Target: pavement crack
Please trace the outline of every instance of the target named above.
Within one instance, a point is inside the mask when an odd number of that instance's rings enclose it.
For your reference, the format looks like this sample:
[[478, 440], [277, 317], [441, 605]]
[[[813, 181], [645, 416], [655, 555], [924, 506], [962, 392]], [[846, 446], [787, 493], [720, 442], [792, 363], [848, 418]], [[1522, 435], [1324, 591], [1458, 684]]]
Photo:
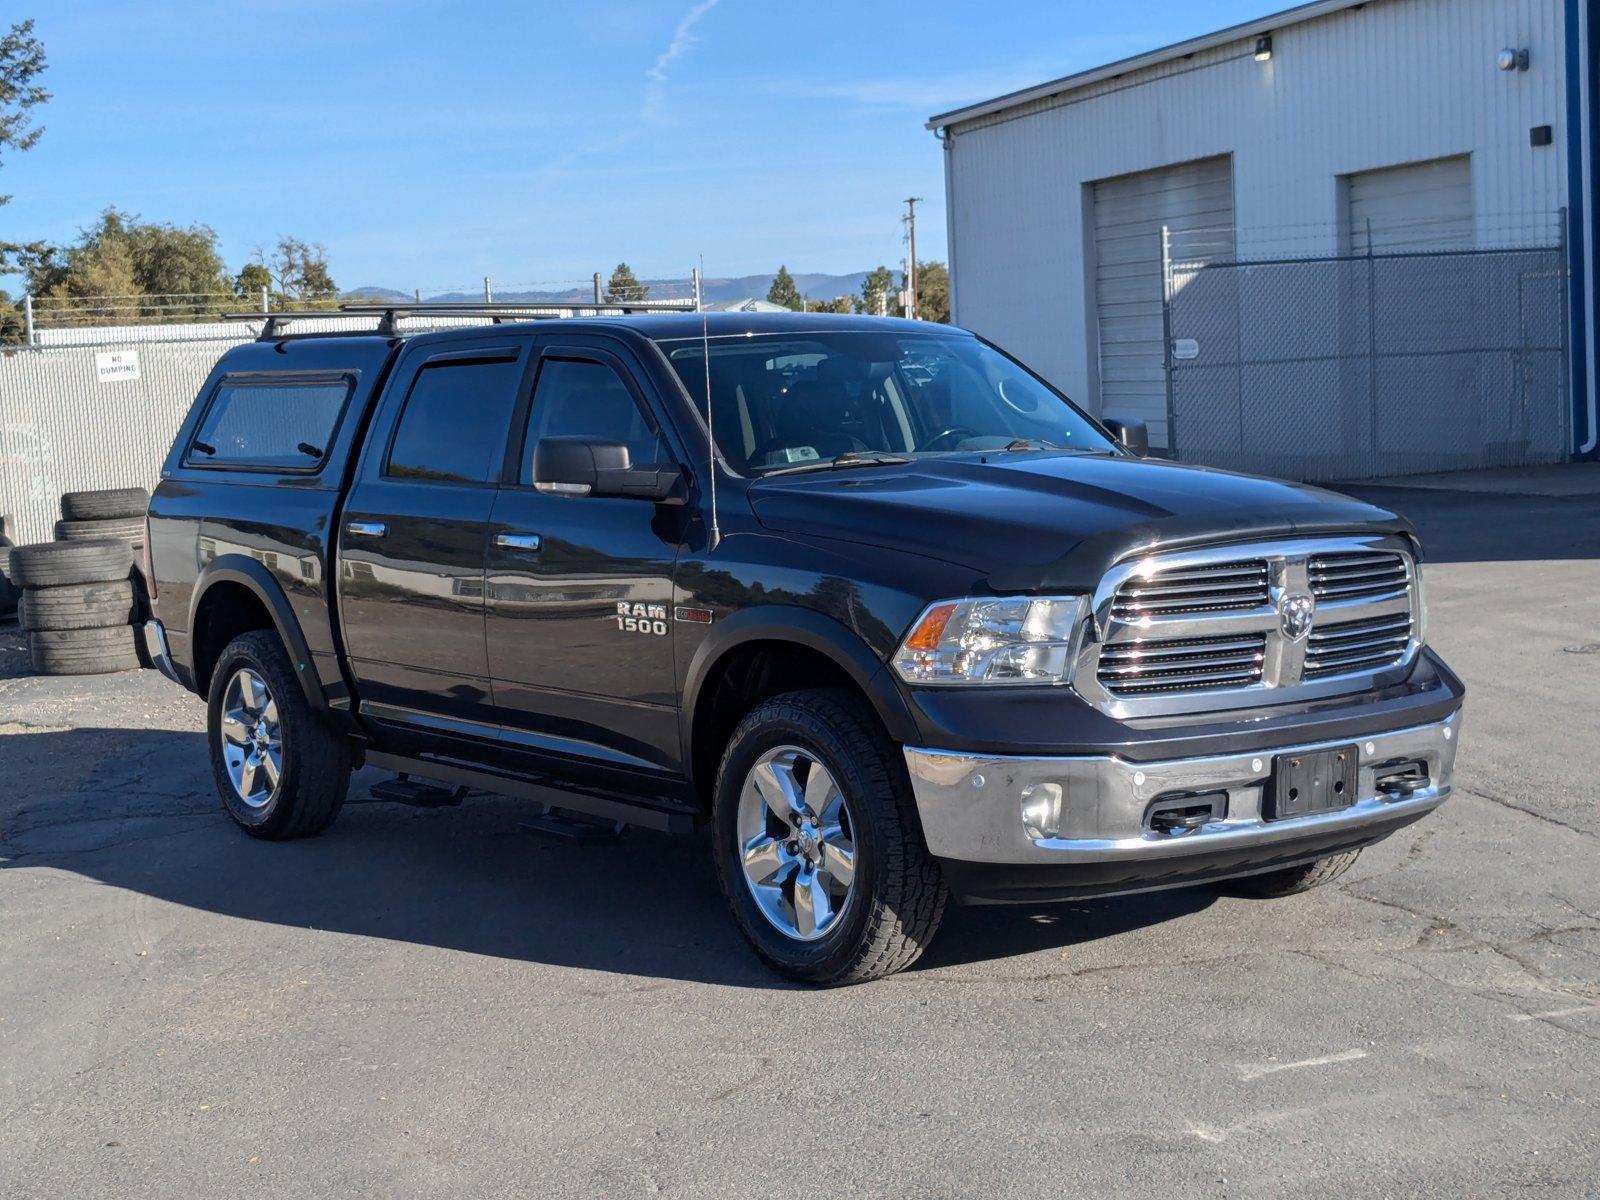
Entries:
[[1516, 803], [1506, 798], [1479, 791], [1462, 788], [1456, 788], [1464, 795], [1482, 799], [1548, 824], [1561, 828], [1590, 840], [1600, 840], [1600, 834], [1574, 825], [1560, 819]]

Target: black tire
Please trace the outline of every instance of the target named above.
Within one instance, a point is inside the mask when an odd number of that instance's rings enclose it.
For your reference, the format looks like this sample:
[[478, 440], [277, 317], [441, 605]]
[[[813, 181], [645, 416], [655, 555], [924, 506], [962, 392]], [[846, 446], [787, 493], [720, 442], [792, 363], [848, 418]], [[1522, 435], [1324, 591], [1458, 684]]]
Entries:
[[141, 546], [145, 539], [145, 524], [142, 518], [127, 518], [78, 520], [63, 519], [55, 523], [55, 534], [57, 541], [76, 541], [102, 539], [122, 539]]
[[1357, 848], [1294, 867], [1242, 877], [1224, 882], [1221, 886], [1228, 894], [1257, 899], [1275, 899], [1297, 894], [1333, 881], [1343, 874], [1355, 863], [1361, 851]]
[[[714, 854], [719, 881], [739, 927], [758, 955], [777, 973], [796, 981], [829, 987], [858, 983], [894, 974], [913, 963], [934, 937], [948, 896], [937, 862], [928, 852], [902, 758], [871, 712], [850, 692], [832, 689], [787, 693], [766, 701], [745, 717], [730, 739], [717, 775], [713, 805]], [[834, 928], [817, 941], [800, 941], [782, 933], [765, 917], [753, 897], [741, 866], [737, 808], [746, 778], [763, 754], [785, 744], [799, 747], [828, 768], [850, 808], [856, 871], [850, 896]]]
[[0, 545], [0, 616], [10, 615], [16, 609], [20, 593], [10, 580], [10, 556], [12, 547], [8, 545]]
[[112, 518], [144, 518], [149, 505], [150, 495], [144, 488], [123, 488], [86, 491], [67, 492], [61, 497], [60, 510], [63, 518], [74, 521], [97, 520]]
[[22, 629], [28, 631], [92, 629], [132, 625], [136, 615], [133, 584], [128, 579], [113, 582], [65, 585], [60, 587], [30, 589], [24, 592], [18, 608], [19, 621]]
[[140, 665], [135, 644], [135, 632], [130, 626], [30, 632], [27, 639], [30, 657], [34, 670], [41, 675], [94, 675], [138, 669]]
[[[257, 631], [239, 635], [223, 650], [211, 679], [208, 702], [208, 737], [215, 784], [227, 814], [251, 836], [268, 840], [283, 840], [320, 834], [334, 822], [345, 799], [353, 763], [351, 745], [310, 708], [288, 656], [274, 631]], [[280, 775], [268, 798], [257, 808], [246, 803], [234, 787], [222, 749], [221, 722], [225, 697], [233, 676], [246, 666], [265, 682], [277, 707], [283, 749]]]
[[133, 567], [133, 551], [129, 542], [116, 540], [91, 540], [87, 541], [59, 542], [13, 548], [10, 555], [10, 571], [13, 584], [21, 588], [66, 586], [72, 584], [109, 582], [128, 578]]

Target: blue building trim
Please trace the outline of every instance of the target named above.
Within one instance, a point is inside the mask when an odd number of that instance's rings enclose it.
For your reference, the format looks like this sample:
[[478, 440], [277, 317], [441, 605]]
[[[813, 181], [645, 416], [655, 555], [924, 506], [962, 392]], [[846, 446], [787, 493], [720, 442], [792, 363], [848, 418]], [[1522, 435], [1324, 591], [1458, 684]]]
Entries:
[[1596, 301], [1597, 249], [1600, 238], [1600, 216], [1596, 207], [1596, 173], [1600, 158], [1600, 0], [1566, 0], [1569, 188], [1568, 215], [1572, 380], [1574, 450], [1578, 458], [1600, 458], [1600, 371], [1596, 364], [1600, 331], [1596, 327], [1600, 304]]

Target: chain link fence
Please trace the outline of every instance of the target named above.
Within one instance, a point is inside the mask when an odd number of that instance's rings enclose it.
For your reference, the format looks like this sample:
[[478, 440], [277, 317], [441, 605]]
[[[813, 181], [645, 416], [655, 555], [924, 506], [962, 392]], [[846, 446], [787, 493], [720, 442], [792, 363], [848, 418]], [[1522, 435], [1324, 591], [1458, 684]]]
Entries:
[[1171, 262], [1166, 301], [1168, 406], [1175, 457], [1183, 461], [1307, 480], [1336, 480], [1560, 462], [1570, 449], [1565, 252], [1558, 246], [1241, 262]]

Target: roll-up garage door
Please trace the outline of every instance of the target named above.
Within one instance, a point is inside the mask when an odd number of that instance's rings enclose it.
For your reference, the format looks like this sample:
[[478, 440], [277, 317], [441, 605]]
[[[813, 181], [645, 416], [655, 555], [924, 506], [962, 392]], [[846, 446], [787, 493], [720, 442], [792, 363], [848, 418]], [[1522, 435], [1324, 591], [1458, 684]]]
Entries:
[[1100, 181], [1094, 184], [1094, 215], [1101, 412], [1127, 412], [1148, 422], [1152, 447], [1168, 448], [1163, 309], [1162, 228], [1169, 229], [1174, 259], [1191, 263], [1232, 260], [1235, 250], [1231, 159], [1223, 156]]
[[1473, 227], [1469, 158], [1462, 156], [1357, 173], [1344, 177], [1348, 217], [1348, 245], [1353, 254], [1377, 254], [1460, 249], [1472, 247]]

